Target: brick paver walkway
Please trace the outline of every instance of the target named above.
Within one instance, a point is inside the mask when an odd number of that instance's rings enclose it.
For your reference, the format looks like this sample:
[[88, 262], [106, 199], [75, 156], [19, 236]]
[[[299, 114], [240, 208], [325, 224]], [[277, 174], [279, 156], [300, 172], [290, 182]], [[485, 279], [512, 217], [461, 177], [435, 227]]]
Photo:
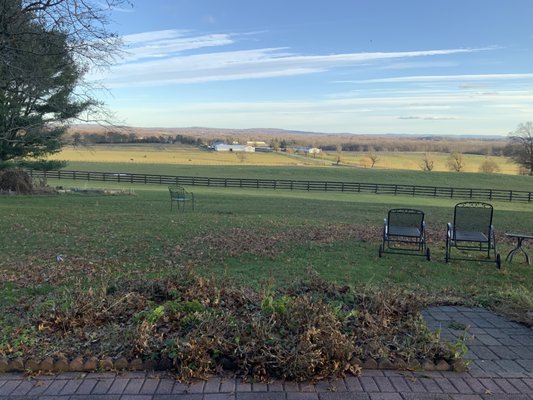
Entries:
[[521, 325], [508, 321], [485, 310], [462, 307], [433, 307], [424, 313], [429, 326], [441, 329], [443, 337], [453, 341], [463, 334], [467, 325], [467, 342], [471, 350], [467, 356], [472, 362], [470, 370], [462, 373], [448, 372], [421, 372], [417, 373], [390, 371], [367, 370], [360, 376], [316, 384], [299, 384], [292, 382], [248, 383], [232, 378], [213, 378], [207, 381], [188, 384], [179, 383], [167, 375], [141, 372], [119, 374], [109, 373], [66, 373], [55, 376], [42, 376], [28, 379], [19, 374], [0, 374], [0, 399], [20, 400], [25, 399], [46, 400], [50, 399], [139, 400], [268, 400], [408, 400], [512, 400], [533, 399], [533, 331]]

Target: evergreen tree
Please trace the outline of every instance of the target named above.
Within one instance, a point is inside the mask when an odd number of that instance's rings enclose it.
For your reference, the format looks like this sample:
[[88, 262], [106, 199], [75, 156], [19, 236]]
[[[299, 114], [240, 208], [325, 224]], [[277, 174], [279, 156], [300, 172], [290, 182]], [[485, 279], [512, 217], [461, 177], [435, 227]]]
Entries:
[[[41, 157], [61, 150], [61, 139], [70, 121], [97, 107], [99, 103], [86, 93], [76, 91], [83, 83], [83, 78], [91, 64], [101, 64], [116, 48], [117, 42], [113, 40], [114, 36], [104, 29], [105, 21], [102, 7], [97, 5], [107, 3], [75, 0], [36, 1], [18, 0], [0, 0], [0, 165], [7, 161]], [[121, 3], [125, 0], [114, 0]]]

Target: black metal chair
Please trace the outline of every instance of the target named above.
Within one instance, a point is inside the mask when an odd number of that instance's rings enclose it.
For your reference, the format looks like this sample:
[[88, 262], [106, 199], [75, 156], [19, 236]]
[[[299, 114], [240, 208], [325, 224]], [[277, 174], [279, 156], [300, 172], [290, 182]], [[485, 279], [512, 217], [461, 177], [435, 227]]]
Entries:
[[426, 230], [425, 225], [424, 214], [421, 210], [402, 208], [388, 210], [388, 216], [384, 220], [383, 234], [382, 241], [379, 248], [379, 258], [385, 253], [425, 256], [428, 262], [431, 258], [430, 250], [427, 246], [426, 239]]
[[190, 204], [192, 210], [194, 210], [194, 203], [195, 201], [193, 192], [189, 192], [180, 186], [169, 186], [168, 189], [169, 189], [171, 204], [171, 211], [173, 208], [173, 204], [176, 203], [178, 211], [179, 211], [181, 207], [184, 211], [187, 203]]
[[[477, 259], [480, 261], [495, 262], [497, 268], [501, 268], [501, 259], [497, 251], [495, 233], [492, 223], [493, 215], [493, 208], [491, 204], [480, 202], [464, 202], [456, 204], [454, 211], [454, 216], [453, 223], [448, 223], [447, 228], [445, 261], [447, 262], [452, 259], [451, 252], [453, 248], [463, 251], [473, 251], [486, 252], [487, 259]], [[464, 260], [472, 260], [472, 258], [459, 258], [455, 257], [453, 259]], [[494, 259], [491, 259], [491, 252], [493, 253]]]

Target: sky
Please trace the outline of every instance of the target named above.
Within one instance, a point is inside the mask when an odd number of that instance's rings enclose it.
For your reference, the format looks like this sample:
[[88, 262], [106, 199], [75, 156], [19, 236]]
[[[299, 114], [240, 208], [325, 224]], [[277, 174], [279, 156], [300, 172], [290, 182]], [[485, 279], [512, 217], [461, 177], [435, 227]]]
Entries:
[[214, 0], [133, 0], [133, 7], [113, 10], [110, 29], [122, 36], [124, 53], [107, 71], [92, 72], [88, 78], [108, 88], [100, 96], [115, 116], [115, 122], [140, 127], [274, 128], [331, 133], [380, 134], [395, 133], [452, 135], [506, 135], [520, 123], [533, 120], [533, 0]]

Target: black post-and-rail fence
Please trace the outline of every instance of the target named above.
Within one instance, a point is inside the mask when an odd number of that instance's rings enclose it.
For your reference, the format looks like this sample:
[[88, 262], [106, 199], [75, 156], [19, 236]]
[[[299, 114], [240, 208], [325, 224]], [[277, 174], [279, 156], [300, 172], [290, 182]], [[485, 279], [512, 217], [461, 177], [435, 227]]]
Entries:
[[122, 173], [75, 171], [60, 170], [48, 171], [29, 170], [30, 175], [37, 178], [41, 177], [55, 179], [60, 179], [141, 184], [153, 184], [195, 186], [205, 186], [223, 188], [242, 188], [265, 189], [298, 190], [336, 192], [418, 196], [445, 198], [457, 198], [477, 200], [487, 200], [529, 202], [533, 202], [533, 193], [528, 191], [493, 189], [440, 187], [394, 184], [361, 183], [353, 182], [305, 181], [266, 179], [254, 179], [182, 176]]

